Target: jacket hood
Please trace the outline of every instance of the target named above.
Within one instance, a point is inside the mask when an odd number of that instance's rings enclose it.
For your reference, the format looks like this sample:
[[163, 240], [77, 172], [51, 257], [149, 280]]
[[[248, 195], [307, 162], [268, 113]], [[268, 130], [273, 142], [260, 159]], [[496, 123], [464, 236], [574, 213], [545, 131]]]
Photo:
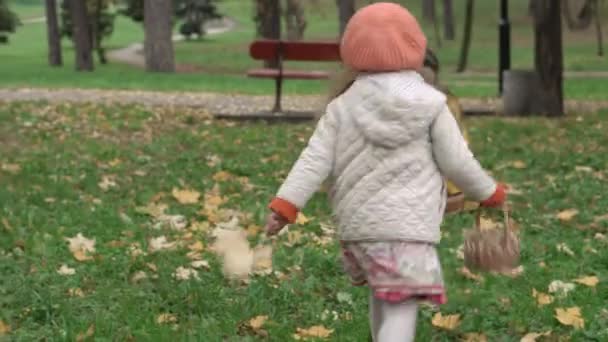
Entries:
[[394, 148], [402, 146], [427, 134], [430, 126], [436, 117], [444, 107], [446, 103], [446, 96], [426, 83], [416, 71], [402, 71], [398, 72], [366, 74], [360, 75], [351, 87], [341, 96], [337, 100], [339, 107], [346, 111], [366, 138], [375, 144], [388, 148]]

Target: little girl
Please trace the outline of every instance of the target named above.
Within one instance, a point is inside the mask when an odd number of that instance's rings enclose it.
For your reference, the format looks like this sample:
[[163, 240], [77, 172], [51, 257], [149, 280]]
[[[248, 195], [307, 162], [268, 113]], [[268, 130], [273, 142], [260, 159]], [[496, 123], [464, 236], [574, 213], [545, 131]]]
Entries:
[[438, 304], [446, 303], [446, 296], [436, 246], [440, 239], [440, 228], [446, 203], [445, 176], [452, 181], [471, 199], [492, 207], [502, 205], [506, 196], [504, 187], [498, 184], [485, 172], [469, 150], [454, 118], [446, 104], [446, 97], [424, 81], [417, 71], [422, 67], [426, 48], [426, 39], [417, 21], [405, 8], [393, 3], [376, 3], [360, 9], [348, 23], [340, 47], [343, 64], [356, 76], [329, 104], [308, 144], [269, 206], [272, 211], [266, 226], [268, 234], [277, 234], [286, 224], [295, 222], [298, 213], [327, 178], [331, 185], [329, 193], [343, 251], [343, 264], [354, 285], [368, 285], [370, 289], [370, 320], [373, 339], [380, 342], [414, 341], [418, 300], [429, 300]]

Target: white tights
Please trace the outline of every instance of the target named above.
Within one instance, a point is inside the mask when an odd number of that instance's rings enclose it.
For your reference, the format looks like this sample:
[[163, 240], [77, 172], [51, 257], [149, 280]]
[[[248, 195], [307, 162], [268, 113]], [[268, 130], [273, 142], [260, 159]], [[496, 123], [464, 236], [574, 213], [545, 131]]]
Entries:
[[406, 301], [401, 303], [392, 303], [376, 299], [371, 292], [369, 301], [370, 323], [372, 336], [374, 342], [413, 342], [415, 337], [418, 305], [415, 300]]

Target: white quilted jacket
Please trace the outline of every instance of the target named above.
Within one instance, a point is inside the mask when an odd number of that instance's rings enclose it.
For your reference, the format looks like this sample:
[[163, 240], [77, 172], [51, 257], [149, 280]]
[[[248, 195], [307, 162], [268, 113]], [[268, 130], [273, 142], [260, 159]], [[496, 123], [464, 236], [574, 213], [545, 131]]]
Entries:
[[440, 228], [446, 201], [445, 177], [451, 180], [471, 199], [481, 201], [490, 197], [496, 189], [496, 183], [482, 168], [469, 150], [456, 122], [449, 110], [444, 95], [425, 83], [420, 75], [413, 71], [361, 75], [344, 94], [329, 104], [306, 148], [292, 169], [276, 196], [302, 209], [327, 178], [331, 182], [330, 197], [341, 241], [422, 241], [436, 243], [440, 240]]

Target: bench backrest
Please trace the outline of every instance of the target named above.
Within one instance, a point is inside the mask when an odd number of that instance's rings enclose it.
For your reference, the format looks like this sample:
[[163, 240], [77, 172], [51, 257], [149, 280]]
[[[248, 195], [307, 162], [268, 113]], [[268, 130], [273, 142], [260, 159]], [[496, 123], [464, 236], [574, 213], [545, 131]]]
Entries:
[[250, 46], [250, 55], [253, 59], [260, 60], [276, 60], [280, 55], [283, 60], [302, 61], [340, 61], [339, 44], [336, 42], [292, 41], [268, 40], [256, 40]]

